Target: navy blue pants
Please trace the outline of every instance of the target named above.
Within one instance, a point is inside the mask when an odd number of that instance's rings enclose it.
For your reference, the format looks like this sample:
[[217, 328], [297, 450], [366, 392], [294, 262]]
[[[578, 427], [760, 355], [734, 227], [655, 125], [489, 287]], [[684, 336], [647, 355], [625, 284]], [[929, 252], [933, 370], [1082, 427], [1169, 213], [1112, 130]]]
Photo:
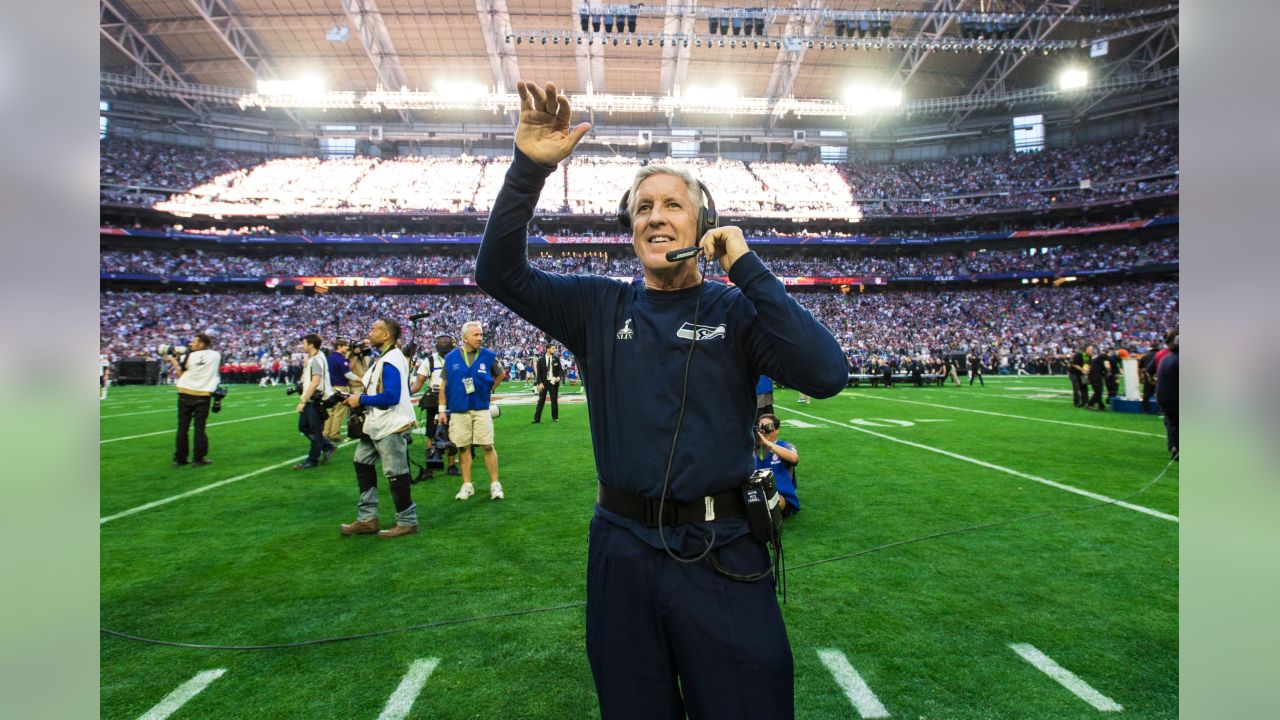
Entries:
[[310, 444], [307, 458], [305, 462], [313, 464], [319, 461], [321, 454], [334, 446], [323, 434], [326, 412], [315, 402], [308, 402], [299, 416], [298, 431], [308, 438]]
[[[693, 720], [788, 720], [793, 718], [793, 658], [771, 579], [748, 583], [732, 580], [716, 572], [707, 559], [691, 564], [680, 563], [640, 540], [628, 530], [596, 516], [591, 522], [587, 581], [586, 644], [603, 720], [678, 720], [687, 716]], [[746, 536], [715, 550], [722, 566], [741, 574], [757, 574], [770, 566], [766, 551]]]

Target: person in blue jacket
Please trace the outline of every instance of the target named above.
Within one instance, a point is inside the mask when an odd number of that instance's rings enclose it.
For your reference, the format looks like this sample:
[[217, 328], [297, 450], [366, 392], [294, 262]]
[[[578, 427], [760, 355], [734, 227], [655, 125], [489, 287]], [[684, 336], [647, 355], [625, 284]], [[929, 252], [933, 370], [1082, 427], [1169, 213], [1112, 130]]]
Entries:
[[[824, 398], [837, 394], [848, 380], [843, 352], [833, 335], [792, 298], [749, 247], [738, 227], [716, 227], [710, 192], [683, 169], [653, 164], [639, 168], [620, 206], [620, 223], [629, 229], [644, 278], [626, 282], [602, 276], [556, 274], [531, 267], [527, 254], [527, 228], [546, 180], [590, 129], [589, 122], [570, 127], [571, 107], [554, 86], [519, 82], [521, 104], [513, 160], [491, 212], [476, 263], [477, 286], [571, 351], [581, 369], [598, 482], [596, 512], [590, 523], [586, 589], [586, 647], [603, 720], [683, 718], [784, 720], [793, 717], [793, 659], [773, 585], [767, 549], [750, 538], [741, 489], [754, 467], [755, 387], [762, 373], [808, 395]], [[668, 251], [693, 248], [733, 285], [706, 279], [695, 258], [669, 262]]]
[[799, 461], [798, 450], [789, 442], [778, 440], [780, 429], [780, 421], [776, 415], [768, 413], [759, 416], [756, 430], [757, 438], [756, 469], [768, 468], [773, 471], [776, 486], [779, 497], [779, 505], [784, 516], [793, 515], [801, 510], [797, 495], [794, 469]]
[[800, 498], [796, 496], [796, 466], [800, 461], [800, 451], [784, 439], [777, 439], [783, 424], [776, 414], [768, 413], [761, 415], [755, 428], [756, 445], [755, 452], [755, 468], [773, 470], [773, 482], [778, 488], [778, 503], [783, 515], [794, 515], [800, 511]]
[[479, 321], [469, 321], [462, 325], [462, 345], [449, 353], [444, 359], [438, 402], [439, 408], [438, 423], [448, 426], [449, 439], [456, 446], [461, 463], [462, 483], [455, 499], [466, 500], [473, 496], [471, 445], [479, 446], [483, 454], [484, 463], [490, 479], [490, 500], [503, 500], [506, 494], [499, 479], [498, 458], [494, 444], [493, 417], [490, 412], [491, 392], [506, 378], [506, 371], [492, 350], [482, 347], [483, 328]]

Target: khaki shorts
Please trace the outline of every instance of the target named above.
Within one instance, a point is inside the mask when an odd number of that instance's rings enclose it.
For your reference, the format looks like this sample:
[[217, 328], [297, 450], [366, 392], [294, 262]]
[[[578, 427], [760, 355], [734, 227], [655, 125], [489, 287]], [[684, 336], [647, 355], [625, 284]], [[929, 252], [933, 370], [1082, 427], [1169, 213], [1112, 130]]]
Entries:
[[471, 410], [464, 413], [453, 413], [449, 415], [448, 432], [450, 441], [460, 448], [471, 445], [490, 446], [494, 444], [494, 434], [493, 419], [489, 410]]

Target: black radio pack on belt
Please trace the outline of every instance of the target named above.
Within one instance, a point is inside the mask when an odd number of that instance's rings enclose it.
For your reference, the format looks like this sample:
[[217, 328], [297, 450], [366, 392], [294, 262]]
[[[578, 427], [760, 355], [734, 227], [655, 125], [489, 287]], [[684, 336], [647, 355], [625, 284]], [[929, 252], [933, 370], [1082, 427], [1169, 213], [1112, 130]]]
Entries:
[[772, 469], [756, 469], [749, 477], [741, 489], [751, 535], [757, 543], [764, 544], [777, 545], [782, 531], [782, 514], [779, 506], [779, 499]]

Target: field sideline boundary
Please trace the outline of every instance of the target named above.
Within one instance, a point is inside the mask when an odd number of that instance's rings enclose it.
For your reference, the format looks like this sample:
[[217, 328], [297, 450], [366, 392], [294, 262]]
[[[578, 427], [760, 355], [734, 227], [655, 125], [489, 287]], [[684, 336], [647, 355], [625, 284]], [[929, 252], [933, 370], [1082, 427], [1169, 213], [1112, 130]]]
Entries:
[[1038, 422], [1078, 427], [1089, 429], [1122, 433], [1165, 439], [1163, 434], [1153, 433], [1122, 428], [1114, 428], [1084, 423], [1023, 416], [978, 409], [960, 407], [900, 398], [893, 398], [858, 392], [852, 392], [845, 390], [839, 395], [853, 397], [864, 397], [877, 400], [915, 404], [944, 409]]
[[1129, 503], [1110, 497], [988, 462], [942, 449], [895, 437], [843, 422], [822, 417], [791, 408], [775, 405], [775, 409], [794, 413], [835, 426], [868, 434], [882, 439], [939, 454], [1007, 474], [1100, 501], [1112, 504], [1175, 523], [1180, 523], [1180, 518], [1147, 507]]

